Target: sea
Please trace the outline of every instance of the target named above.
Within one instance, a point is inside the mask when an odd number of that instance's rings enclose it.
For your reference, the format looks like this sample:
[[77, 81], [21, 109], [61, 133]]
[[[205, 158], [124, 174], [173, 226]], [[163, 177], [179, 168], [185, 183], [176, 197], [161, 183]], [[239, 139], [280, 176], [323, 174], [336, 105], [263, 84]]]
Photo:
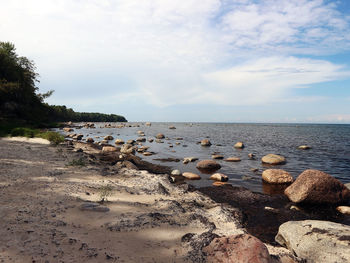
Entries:
[[[123, 123], [126, 127], [120, 128], [105, 128], [105, 123], [95, 123], [96, 129], [82, 128], [74, 132], [83, 134], [84, 138], [91, 137], [96, 141], [102, 141], [104, 136], [111, 135], [115, 138], [109, 143], [114, 144], [114, 139], [121, 139], [125, 141], [139, 138], [138, 131], [144, 132], [146, 139], [153, 138], [159, 133], [163, 133], [166, 138], [160, 143], [147, 141], [141, 144], [151, 147], [147, 150], [155, 153], [151, 157], [136, 153], [141, 158], [151, 163], [164, 165], [185, 172], [191, 172], [199, 174], [202, 179], [188, 182], [196, 187], [212, 186], [213, 181], [209, 180], [210, 174], [201, 173], [196, 167], [197, 162], [185, 164], [181, 161], [186, 157], [195, 157], [200, 160], [211, 159], [213, 154], [222, 154], [224, 158], [233, 157], [239, 157], [241, 162], [226, 162], [222, 160], [214, 160], [221, 164], [221, 169], [217, 171], [228, 176], [230, 184], [245, 187], [253, 191], [269, 194], [277, 194], [284, 190], [277, 186], [272, 186], [263, 182], [261, 178], [262, 171], [271, 167], [261, 164], [261, 158], [265, 155], [270, 153], [284, 156], [288, 160], [285, 164], [272, 167], [287, 171], [295, 178], [306, 169], [317, 169], [330, 174], [344, 183], [350, 183], [350, 125], [324, 124], [290, 124], [212, 123], [178, 123], [152, 122], [150, 127], [143, 122], [138, 123]], [[212, 145], [208, 147], [201, 146], [199, 142], [204, 139], [209, 139]], [[243, 142], [245, 147], [241, 150], [233, 147], [236, 142]], [[297, 149], [301, 145], [307, 145], [312, 148], [308, 150]], [[253, 161], [247, 156], [252, 152], [256, 157]], [[121, 123], [111, 123], [111, 125], [120, 125]], [[169, 129], [172, 125], [176, 129]]]

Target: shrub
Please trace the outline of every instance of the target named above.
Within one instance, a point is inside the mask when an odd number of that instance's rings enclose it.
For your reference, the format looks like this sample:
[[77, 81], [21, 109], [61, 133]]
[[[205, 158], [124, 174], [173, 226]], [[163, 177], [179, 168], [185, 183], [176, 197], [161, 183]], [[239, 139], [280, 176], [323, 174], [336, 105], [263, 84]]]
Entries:
[[49, 140], [52, 143], [56, 145], [63, 142], [64, 141], [64, 137], [60, 134], [56, 132], [51, 131], [47, 131], [45, 132], [40, 133], [36, 136], [38, 137]]
[[99, 192], [101, 200], [101, 202], [108, 201], [107, 198], [112, 195], [113, 191], [113, 186], [109, 184], [108, 185], [102, 186], [99, 188]]
[[28, 128], [19, 127], [17, 128], [12, 129], [11, 134], [11, 136], [22, 136], [30, 138], [36, 137], [35, 136], [39, 131], [34, 129]]
[[86, 164], [83, 158], [80, 158], [76, 160], [75, 159], [71, 161], [66, 165], [70, 166], [85, 166]]

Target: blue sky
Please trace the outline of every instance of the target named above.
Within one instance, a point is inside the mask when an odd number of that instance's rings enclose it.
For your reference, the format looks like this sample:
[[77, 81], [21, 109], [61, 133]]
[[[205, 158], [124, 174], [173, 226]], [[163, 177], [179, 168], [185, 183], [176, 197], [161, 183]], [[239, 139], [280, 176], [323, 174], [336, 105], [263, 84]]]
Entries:
[[302, 0], [190, 0], [183, 1], [163, 0], [30, 0], [0, 0], [0, 40], [14, 42], [19, 53], [35, 61], [40, 77], [39, 89], [43, 92], [54, 88], [55, 93], [48, 99], [48, 103], [66, 105], [77, 111], [89, 111], [121, 114], [131, 121], [285, 122], [338, 123], [350, 123], [350, 1]]

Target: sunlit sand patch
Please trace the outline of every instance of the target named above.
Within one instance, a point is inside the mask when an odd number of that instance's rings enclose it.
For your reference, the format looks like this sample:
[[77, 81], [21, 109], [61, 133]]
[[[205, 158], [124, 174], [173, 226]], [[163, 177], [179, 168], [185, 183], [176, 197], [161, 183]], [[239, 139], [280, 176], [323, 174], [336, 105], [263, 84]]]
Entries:
[[32, 166], [37, 165], [43, 165], [47, 164], [45, 162], [37, 161], [30, 161], [19, 159], [0, 159], [0, 162], [4, 163], [13, 164], [25, 164], [34, 165]]
[[12, 141], [25, 142], [31, 143], [44, 144], [50, 144], [50, 141], [47, 140], [42, 138], [35, 138], [19, 137], [5, 137], [7, 138], [2, 138], [2, 140]]

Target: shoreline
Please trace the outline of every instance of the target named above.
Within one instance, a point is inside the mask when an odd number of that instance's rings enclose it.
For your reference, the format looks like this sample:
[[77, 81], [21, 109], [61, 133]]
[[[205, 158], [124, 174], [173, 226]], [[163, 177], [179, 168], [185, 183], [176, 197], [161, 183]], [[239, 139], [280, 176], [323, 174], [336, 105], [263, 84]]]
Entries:
[[[78, 158], [94, 159], [93, 154], [80, 152], [64, 145], [56, 147], [44, 144], [13, 141], [1, 139], [1, 206], [3, 215], [0, 239], [0, 259], [6, 262], [40, 262], [46, 260], [55, 262], [61, 260], [67, 262], [140, 262], [162, 262], [170, 259], [176, 262], [205, 262], [205, 256], [201, 249], [215, 237], [219, 236], [246, 233], [245, 229], [240, 226], [240, 211], [227, 205], [217, 203], [197, 191], [191, 190], [188, 184], [178, 185], [171, 184], [167, 177], [125, 168], [117, 170], [94, 164], [80, 167], [67, 166], [70, 160]], [[101, 199], [100, 187], [110, 183], [113, 187], [113, 192], [101, 206], [108, 208], [110, 212], [83, 211], [80, 206], [87, 202], [97, 203]], [[291, 254], [285, 248], [268, 246], [271, 254]], [[194, 234], [188, 242], [181, 241], [188, 233]]]

